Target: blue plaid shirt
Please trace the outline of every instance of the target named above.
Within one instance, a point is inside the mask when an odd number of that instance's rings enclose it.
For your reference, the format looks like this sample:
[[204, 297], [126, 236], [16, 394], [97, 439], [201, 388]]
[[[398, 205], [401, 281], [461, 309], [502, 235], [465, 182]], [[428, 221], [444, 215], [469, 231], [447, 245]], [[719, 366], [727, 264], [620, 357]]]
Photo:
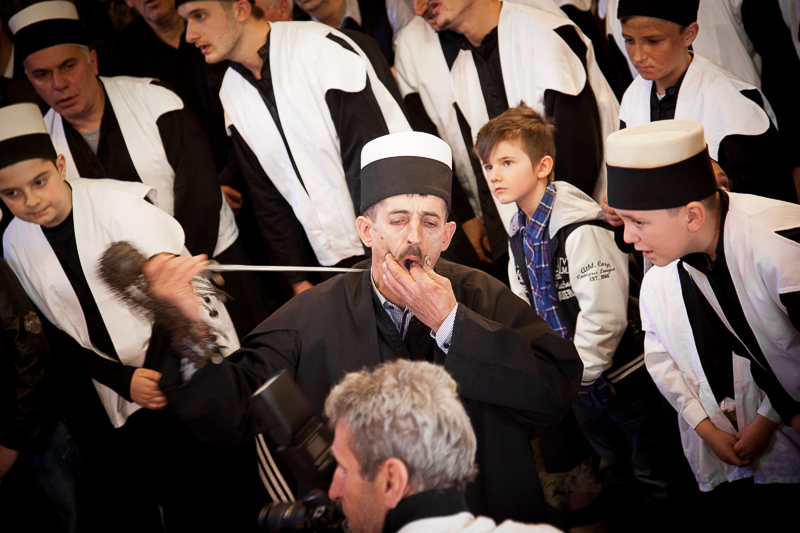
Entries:
[[520, 230], [522, 234], [524, 252], [532, 293], [533, 306], [539, 316], [546, 321], [553, 330], [564, 338], [572, 340], [572, 336], [566, 327], [557, 307], [558, 302], [555, 286], [552, 280], [548, 254], [549, 235], [548, 227], [556, 192], [554, 185], [550, 183], [547, 187], [544, 195], [537, 209], [529, 220], [521, 208], [518, 213]]

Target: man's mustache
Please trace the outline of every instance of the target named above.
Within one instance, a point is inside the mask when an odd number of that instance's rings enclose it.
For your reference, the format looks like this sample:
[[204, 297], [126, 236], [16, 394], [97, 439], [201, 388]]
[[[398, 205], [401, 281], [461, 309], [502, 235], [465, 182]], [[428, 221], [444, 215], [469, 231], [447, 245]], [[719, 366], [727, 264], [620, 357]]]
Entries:
[[[410, 270], [411, 262], [417, 263], [421, 268], [424, 265], [420, 262], [424, 259], [423, 258], [422, 252], [420, 247], [416, 245], [412, 245], [403, 250], [396, 259], [399, 264], [403, 264], [407, 270]], [[403, 259], [409, 256], [414, 256], [418, 259]]]

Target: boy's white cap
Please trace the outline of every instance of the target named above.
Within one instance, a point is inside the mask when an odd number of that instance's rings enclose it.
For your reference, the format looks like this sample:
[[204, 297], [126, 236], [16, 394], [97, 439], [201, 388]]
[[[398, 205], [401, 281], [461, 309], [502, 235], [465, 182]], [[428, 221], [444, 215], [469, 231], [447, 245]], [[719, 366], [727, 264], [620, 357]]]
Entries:
[[7, 21], [14, 38], [15, 52], [21, 62], [31, 54], [49, 47], [64, 44], [70, 44], [86, 46], [85, 33], [82, 29], [76, 7], [72, 2], [59, 0], [36, 3], [18, 12]]
[[452, 167], [452, 152], [449, 145], [441, 139], [430, 134], [419, 132], [399, 132], [379, 137], [364, 145], [361, 156], [361, 212], [385, 198], [407, 194], [420, 194], [437, 196], [443, 199], [449, 208], [451, 201]]
[[55, 159], [57, 155], [47, 130], [39, 107], [31, 103], [23, 103], [0, 108], [0, 170], [17, 163], [31, 159]]
[[613, 133], [606, 139], [606, 160], [608, 171], [608, 203], [613, 208], [636, 210], [664, 209], [683, 206], [692, 201], [702, 200], [717, 191], [717, 183], [708, 152], [702, 125], [694, 120], [665, 120], [640, 125]]

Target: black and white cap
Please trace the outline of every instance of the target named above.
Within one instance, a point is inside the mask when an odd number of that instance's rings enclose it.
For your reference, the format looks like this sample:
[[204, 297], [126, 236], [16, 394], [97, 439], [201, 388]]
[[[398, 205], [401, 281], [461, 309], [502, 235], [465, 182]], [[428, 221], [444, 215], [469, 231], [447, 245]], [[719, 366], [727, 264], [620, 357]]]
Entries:
[[75, 5], [71, 2], [58, 0], [36, 3], [20, 11], [8, 20], [8, 24], [13, 36], [16, 56], [21, 62], [30, 55], [43, 49], [58, 45], [69, 44], [89, 46], [85, 38], [86, 33], [82, 28]]
[[361, 157], [361, 212], [384, 199], [395, 196], [409, 194], [433, 195], [444, 199], [449, 209], [451, 202], [452, 168], [452, 152], [448, 144], [439, 138], [429, 134], [420, 132], [403, 132], [386, 135], [372, 140], [363, 147]]
[[56, 158], [57, 154], [47, 130], [39, 107], [31, 103], [23, 103], [0, 108], [0, 170], [23, 161], [41, 158], [51, 160]]
[[640, 125], [613, 133], [606, 139], [606, 159], [608, 174], [608, 203], [613, 209], [646, 210], [666, 209], [683, 206], [693, 201], [700, 201], [714, 194], [718, 187], [701, 124], [692, 120], [665, 120]]
[[661, 19], [686, 26], [697, 21], [697, 18], [700, 0], [619, 0], [617, 16], [619, 18], [626, 16], [642, 16]]

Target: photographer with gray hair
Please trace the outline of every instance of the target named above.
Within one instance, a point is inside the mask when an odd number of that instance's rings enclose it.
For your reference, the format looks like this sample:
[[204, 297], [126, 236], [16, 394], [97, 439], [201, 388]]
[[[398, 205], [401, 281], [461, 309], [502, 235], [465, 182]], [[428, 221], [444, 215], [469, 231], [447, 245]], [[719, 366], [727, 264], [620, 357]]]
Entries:
[[482, 533], [498, 530], [505, 532], [553, 532], [559, 530], [547, 525], [527, 525], [508, 520], [498, 526], [488, 517], [475, 517], [467, 511], [463, 490], [478, 472], [475, 464], [476, 438], [469, 418], [458, 396], [456, 382], [443, 367], [424, 362], [399, 359], [382, 365], [373, 370], [349, 373], [331, 392], [325, 403], [325, 414], [336, 436], [331, 450], [338, 463], [329, 492], [329, 498], [341, 502], [351, 533], [424, 533], [436, 531]]

